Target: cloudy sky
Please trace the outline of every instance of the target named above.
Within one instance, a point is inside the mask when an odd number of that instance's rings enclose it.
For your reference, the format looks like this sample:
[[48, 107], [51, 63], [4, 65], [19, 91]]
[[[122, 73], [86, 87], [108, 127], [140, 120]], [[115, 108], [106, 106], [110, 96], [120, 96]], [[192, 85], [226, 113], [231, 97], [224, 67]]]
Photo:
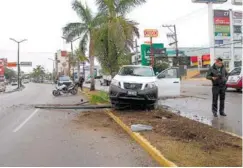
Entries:
[[[8, 58], [9, 62], [17, 60], [17, 44], [9, 40], [10, 37], [19, 40], [27, 38], [29, 40], [21, 44], [20, 57], [20, 61], [33, 61], [33, 66], [42, 65], [50, 71], [52, 71], [52, 61], [48, 60], [48, 58], [53, 58], [56, 50], [61, 49], [65, 49], [70, 50], [70, 44], [65, 44], [61, 37], [62, 33], [62, 28], [66, 23], [78, 21], [79, 19], [71, 7], [72, 0], [0, 0], [0, 58]], [[167, 46], [168, 42], [166, 37], [167, 29], [160, 26], [163, 24], [176, 24], [178, 35], [179, 46], [188, 47], [195, 47], [208, 46], [208, 42], [207, 5], [203, 4], [195, 4], [190, 1], [192, 0], [147, 0], [148, 2], [132, 11], [127, 17], [138, 22], [141, 34], [143, 36], [143, 30], [147, 28], [154, 28], [159, 30], [159, 37], [155, 39], [155, 42], [161, 42], [166, 44]], [[241, 10], [241, 6], [232, 6], [230, 0], [227, 3], [219, 5], [214, 5], [214, 8], [221, 9], [226, 9]], [[88, 4], [96, 13], [96, 9], [94, 0], [86, 0]], [[141, 37], [139, 41], [140, 44], [149, 39]], [[24, 68], [23, 71], [29, 71], [33, 68]]]

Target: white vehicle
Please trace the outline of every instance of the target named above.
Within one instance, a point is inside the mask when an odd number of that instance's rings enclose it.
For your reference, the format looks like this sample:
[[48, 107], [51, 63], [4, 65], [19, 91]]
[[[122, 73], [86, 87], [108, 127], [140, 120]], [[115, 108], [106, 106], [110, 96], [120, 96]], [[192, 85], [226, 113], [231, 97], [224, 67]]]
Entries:
[[180, 80], [178, 70], [178, 68], [169, 68], [163, 71], [156, 76], [153, 71], [152, 67], [147, 66], [135, 65], [127, 65], [122, 67], [117, 75], [112, 79], [111, 84], [109, 90], [109, 95], [111, 103], [114, 107], [118, 107], [137, 104], [143, 105], [148, 108], [153, 109], [157, 106], [157, 102], [158, 98], [180, 96]]
[[12, 81], [11, 85], [13, 86], [18, 85], [17, 81]]

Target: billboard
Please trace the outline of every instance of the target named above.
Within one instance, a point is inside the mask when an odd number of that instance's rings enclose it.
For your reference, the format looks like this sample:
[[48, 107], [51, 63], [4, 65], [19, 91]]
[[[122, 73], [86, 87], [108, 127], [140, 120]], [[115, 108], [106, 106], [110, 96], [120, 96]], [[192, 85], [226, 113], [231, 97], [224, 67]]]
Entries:
[[209, 2], [213, 3], [220, 4], [227, 2], [227, 0], [192, 0], [193, 3], [211, 3]]
[[242, 0], [231, 0], [232, 4], [235, 5], [242, 5], [242, 3], [243, 5]]
[[230, 25], [230, 18], [228, 17], [214, 17], [214, 24], [217, 25]]
[[158, 30], [156, 29], [145, 29], [144, 32], [144, 37], [158, 37]]
[[[241, 41], [242, 39], [242, 11], [233, 11], [232, 17], [233, 19], [233, 40], [236, 41]], [[235, 46], [239, 47], [242, 44], [235, 44]]]

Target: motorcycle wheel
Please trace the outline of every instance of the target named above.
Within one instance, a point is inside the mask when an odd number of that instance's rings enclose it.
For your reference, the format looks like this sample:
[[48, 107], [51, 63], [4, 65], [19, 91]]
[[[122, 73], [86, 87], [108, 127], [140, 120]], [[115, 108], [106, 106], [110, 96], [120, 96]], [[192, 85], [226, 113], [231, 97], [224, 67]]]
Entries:
[[76, 95], [78, 91], [76, 90], [78, 89], [73, 89], [69, 92], [73, 95]]
[[53, 90], [52, 94], [56, 97], [60, 95], [60, 92], [57, 90]]

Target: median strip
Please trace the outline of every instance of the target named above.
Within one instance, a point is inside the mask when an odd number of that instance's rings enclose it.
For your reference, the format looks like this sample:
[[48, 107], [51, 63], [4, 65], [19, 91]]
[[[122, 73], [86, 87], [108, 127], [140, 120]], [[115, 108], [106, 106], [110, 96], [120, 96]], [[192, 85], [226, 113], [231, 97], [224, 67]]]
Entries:
[[[137, 110], [117, 111], [105, 111], [105, 113], [111, 117], [118, 124], [162, 166], [175, 166], [192, 167], [204, 167], [208, 166], [212, 167], [235, 166], [242, 166], [242, 139], [222, 132], [212, 127], [175, 114], [165, 109], [160, 109], [152, 111]], [[130, 126], [135, 124], [143, 124], [152, 126], [154, 130], [138, 133], [131, 132]], [[85, 92], [91, 95], [95, 95], [95, 90], [91, 93]]]

